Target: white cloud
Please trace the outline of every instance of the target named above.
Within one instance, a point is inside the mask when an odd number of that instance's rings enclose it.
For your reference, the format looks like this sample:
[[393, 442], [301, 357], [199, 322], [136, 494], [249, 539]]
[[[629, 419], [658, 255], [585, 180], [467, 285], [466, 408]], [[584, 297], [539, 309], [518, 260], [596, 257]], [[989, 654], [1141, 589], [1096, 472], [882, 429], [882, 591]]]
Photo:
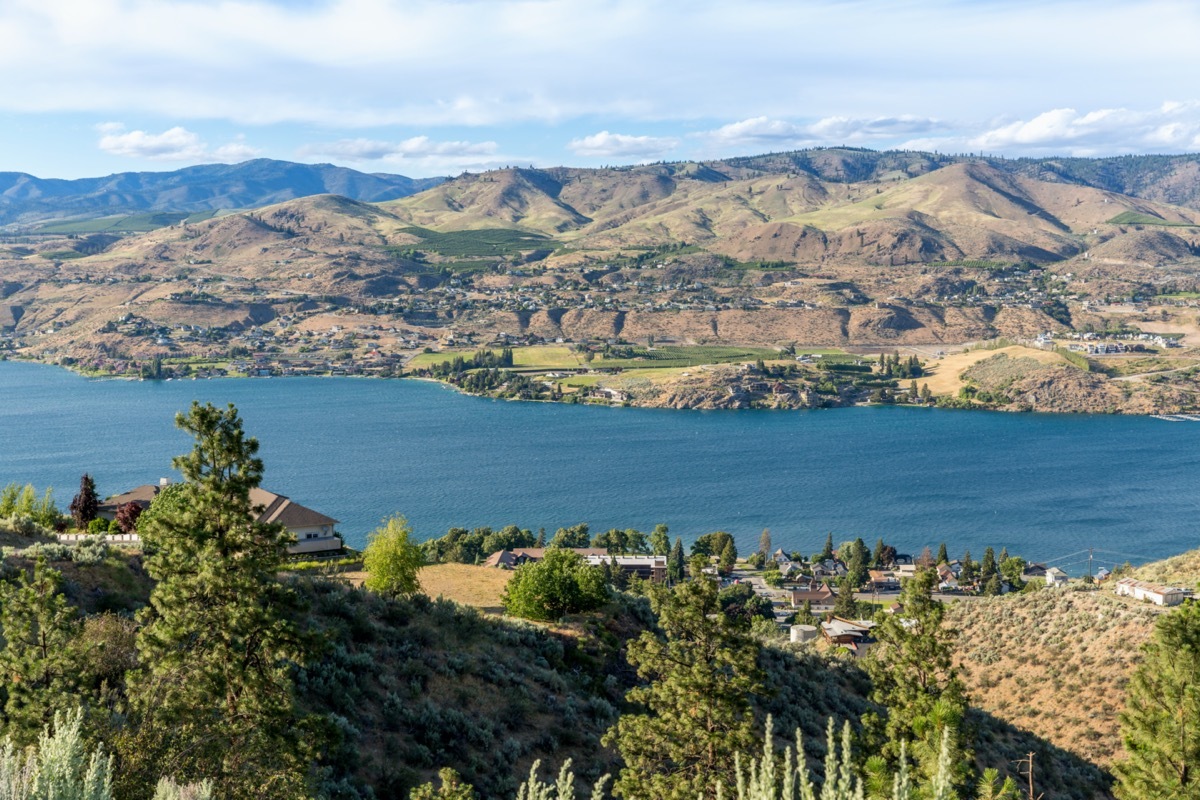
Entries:
[[943, 129], [945, 124], [933, 119], [909, 115], [861, 119], [839, 116], [827, 117], [807, 125], [760, 116], [725, 125], [714, 130], [697, 134], [716, 148], [751, 147], [775, 149], [844, 144], [871, 143], [895, 139], [900, 136]]
[[[1047, 108], [1132, 106], [1145, 94], [1147, 74], [1164, 96], [1187, 96], [1200, 69], [1200, 13], [1190, 0], [997, 2], [880, 0], [870, 4], [840, 0], [694, 0], [685, 16], [671, 0], [502, 0], [446, 2], [442, 0], [328, 0], [300, 3], [254, 0], [8, 0], [0, 5], [0, 71], [23, 77], [0, 86], [0, 112], [67, 112], [225, 121], [237, 124], [308, 123], [344, 130], [386, 126], [481, 125], [602, 119], [612, 126], [673, 120], [830, 118], [834, 128], [843, 120], [901, 119], [900, 114], [983, 119]], [[846, 49], [844, 37], [823, 34], [843, 30], [853, 14], [855, 47]], [[764, 131], [757, 141], [797, 140], [784, 126], [782, 132]], [[913, 52], [937, 52], [936, 60], [911, 58]], [[797, 31], [806, 32], [803, 47], [796, 46]]]
[[246, 160], [258, 154], [256, 149], [248, 146], [241, 138], [210, 151], [199, 135], [180, 126], [171, 127], [158, 135], [141, 130], [126, 131], [122, 123], [106, 122], [96, 126], [98, 132], [102, 134], [98, 142], [99, 149], [109, 154], [122, 157], [162, 161], [191, 161], [212, 160], [226, 163]]
[[567, 146], [577, 155], [590, 157], [645, 158], [660, 157], [675, 149], [680, 143], [679, 139], [671, 137], [638, 136], [615, 133], [606, 130], [598, 133], [571, 140]]
[[1040, 113], [1027, 120], [1018, 120], [994, 126], [965, 140], [968, 149], [989, 152], [1080, 155], [1085, 156], [1129, 152], [1178, 151], [1200, 146], [1200, 101], [1169, 101], [1152, 110], [1133, 110], [1125, 108], [1107, 108], [1084, 112], [1071, 108], [1057, 108]]
[[319, 156], [359, 161], [409, 159], [421, 159], [433, 157], [473, 157], [494, 155], [499, 148], [495, 141], [476, 142], [462, 141], [435, 141], [426, 136], [418, 136], [397, 142], [378, 141], [362, 138], [337, 140], [333, 142], [306, 145], [298, 151], [304, 156]]
[[725, 125], [700, 135], [718, 145], [730, 146], [799, 147], [815, 144], [820, 141], [804, 127], [780, 120], [772, 120], [765, 116], [760, 116]]

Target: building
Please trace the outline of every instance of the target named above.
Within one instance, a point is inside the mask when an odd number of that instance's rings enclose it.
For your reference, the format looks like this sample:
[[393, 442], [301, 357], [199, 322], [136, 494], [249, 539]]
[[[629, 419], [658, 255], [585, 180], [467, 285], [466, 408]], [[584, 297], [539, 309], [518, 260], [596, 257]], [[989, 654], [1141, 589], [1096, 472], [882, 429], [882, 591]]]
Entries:
[[[296, 541], [287, 547], [289, 555], [314, 555], [340, 551], [344, 548], [344, 542], [334, 529], [339, 521], [293, 501], [287, 497], [259, 488], [250, 489], [250, 504], [256, 514], [255, 523], [280, 524], [294, 536]], [[124, 493], [110, 497], [99, 508], [99, 516], [109, 520], [114, 519], [117, 509], [132, 502], [144, 510], [148, 508], [156, 496], [172, 484], [168, 478], [162, 478], [158, 483], [139, 486]], [[140, 542], [136, 534], [129, 534], [135, 542]]]
[[1069, 576], [1061, 569], [1057, 567], [1050, 567], [1045, 570], [1045, 579], [1047, 587], [1054, 587], [1065, 586], [1069, 580]]
[[629, 576], [657, 583], [664, 583], [667, 579], [667, 556], [639, 555], [590, 555], [585, 557], [589, 564], [596, 566], [613, 563]]
[[[667, 578], [667, 557], [648, 555], [610, 555], [605, 548], [563, 548], [579, 554], [591, 565], [598, 566], [614, 563], [628, 575], [657, 583], [665, 582]], [[525, 563], [541, 561], [548, 548], [516, 548], [494, 552], [483, 562], [483, 566], [506, 569], [513, 569]]]
[[818, 584], [806, 589], [794, 589], [791, 594], [792, 605], [796, 608], [802, 608], [806, 602], [810, 604], [811, 611], [815, 614], [832, 611], [836, 597], [834, 591], [824, 584]]
[[821, 623], [821, 630], [826, 640], [832, 644], [846, 648], [858, 657], [865, 654], [870, 645], [874, 643], [871, 633], [876, 623], [863, 620], [846, 620], [835, 617], [831, 621]]
[[1153, 603], [1162, 606], [1175, 606], [1192, 596], [1192, 592], [1182, 588], [1167, 587], [1130, 578], [1125, 578], [1117, 581], [1115, 589], [1117, 595], [1131, 597], [1136, 600]]

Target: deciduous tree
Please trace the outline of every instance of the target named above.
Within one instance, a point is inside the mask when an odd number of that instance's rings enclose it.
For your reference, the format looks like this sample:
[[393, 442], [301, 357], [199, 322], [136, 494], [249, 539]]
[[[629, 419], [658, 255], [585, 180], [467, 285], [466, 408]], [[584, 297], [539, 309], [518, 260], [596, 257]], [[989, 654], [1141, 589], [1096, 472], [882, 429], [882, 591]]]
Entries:
[[594, 609], [603, 604], [609, 595], [601, 568], [591, 566], [578, 553], [562, 548], [551, 548], [546, 551], [542, 560], [525, 564], [517, 568], [503, 595], [504, 607], [509, 614], [529, 619], [551, 621], [561, 619], [564, 615]]
[[418, 572], [426, 564], [419, 544], [411, 540], [411, 528], [404, 517], [397, 515], [386, 520], [383, 526], [368, 534], [368, 542], [363, 554], [364, 567], [367, 573], [364, 585], [372, 591], [390, 598], [411, 596], [421, 591]]

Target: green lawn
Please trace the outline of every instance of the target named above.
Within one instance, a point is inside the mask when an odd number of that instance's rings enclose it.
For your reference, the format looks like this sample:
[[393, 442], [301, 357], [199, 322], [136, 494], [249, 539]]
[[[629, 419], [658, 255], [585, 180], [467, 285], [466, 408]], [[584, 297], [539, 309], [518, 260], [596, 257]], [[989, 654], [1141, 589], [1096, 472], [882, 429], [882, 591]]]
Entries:
[[508, 255], [540, 249], [555, 249], [558, 243], [547, 236], [538, 233], [502, 228], [441, 232], [419, 227], [410, 227], [399, 231], [421, 238], [421, 242], [413, 245], [395, 248], [399, 250], [410, 249], [432, 252], [449, 257], [472, 257]]
[[1132, 211], [1125, 211], [1109, 220], [1110, 224], [1132, 224], [1153, 225], [1175, 227], [1198, 227], [1193, 223], [1168, 221], [1159, 217]]

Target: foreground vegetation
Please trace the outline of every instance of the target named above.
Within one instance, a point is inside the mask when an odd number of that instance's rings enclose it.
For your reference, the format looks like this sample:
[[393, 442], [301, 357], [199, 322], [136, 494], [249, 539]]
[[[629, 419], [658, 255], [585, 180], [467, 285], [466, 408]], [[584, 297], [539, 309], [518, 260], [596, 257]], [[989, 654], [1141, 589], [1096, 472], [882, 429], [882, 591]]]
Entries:
[[[195, 449], [175, 461], [186, 481], [158, 497], [138, 522], [144, 553], [119, 552], [96, 540], [86, 550], [57, 546], [31, 518], [3, 527], [28, 545], [6, 553], [0, 580], [0, 788], [7, 798], [155, 800], [194, 798], [568, 798], [577, 785], [631, 800], [705, 797], [935, 800], [1017, 797], [1015, 758], [1029, 754], [1037, 788], [1058, 797], [1189, 798], [1197, 792], [1193, 726], [1200, 719], [1193, 679], [1200, 666], [1200, 613], [1191, 605], [1142, 623], [1155, 626], [1129, 681], [1120, 734], [1127, 755], [1112, 762], [1116, 783], [1099, 766], [1016, 727], [977, 700], [997, 663], [995, 630], [1036, 630], [1020, 613], [1062, 620], [1078, 638], [1095, 627], [1091, 608], [1032, 604], [1071, 592], [997, 597], [972, 606], [1010, 621], [998, 627], [974, 622], [933, 599], [936, 571], [922, 568], [904, 586], [899, 615], [879, 614], [866, 657], [785, 642], [742, 587], [722, 587], [710, 575], [737, 560], [731, 537], [721, 531], [699, 538], [686, 565], [678, 537], [672, 545], [666, 531], [562, 529], [549, 540], [518, 529], [459, 531], [421, 546], [398, 517], [373, 534], [364, 557], [367, 588], [352, 588], [337, 576], [284, 573], [285, 529], [256, 522], [247, 498], [264, 468], [234, 409], [195, 405], [177, 420], [196, 440]], [[544, 625], [494, 617], [422, 594], [422, 565], [428, 560], [455, 561], [492, 546], [525, 547], [531, 538], [551, 547], [543, 561], [520, 568], [501, 599], [510, 615], [545, 620]], [[629, 581], [610, 569], [590, 566], [567, 548], [593, 544], [618, 552], [652, 550], [669, 556], [673, 585]], [[1017, 567], [988, 553], [978, 568], [996, 578]], [[93, 501], [85, 479], [71, 510], [83, 522]], [[847, 561], [865, 566], [870, 556], [861, 541], [847, 544]], [[537, 764], [563, 765], [559, 780], [545, 783]], [[1059, 678], [1068, 692], [1084, 675], [1064, 668]], [[1016, 652], [1055, 643], [1020, 639]], [[955, 627], [968, 625], [980, 638], [962, 640]]]

